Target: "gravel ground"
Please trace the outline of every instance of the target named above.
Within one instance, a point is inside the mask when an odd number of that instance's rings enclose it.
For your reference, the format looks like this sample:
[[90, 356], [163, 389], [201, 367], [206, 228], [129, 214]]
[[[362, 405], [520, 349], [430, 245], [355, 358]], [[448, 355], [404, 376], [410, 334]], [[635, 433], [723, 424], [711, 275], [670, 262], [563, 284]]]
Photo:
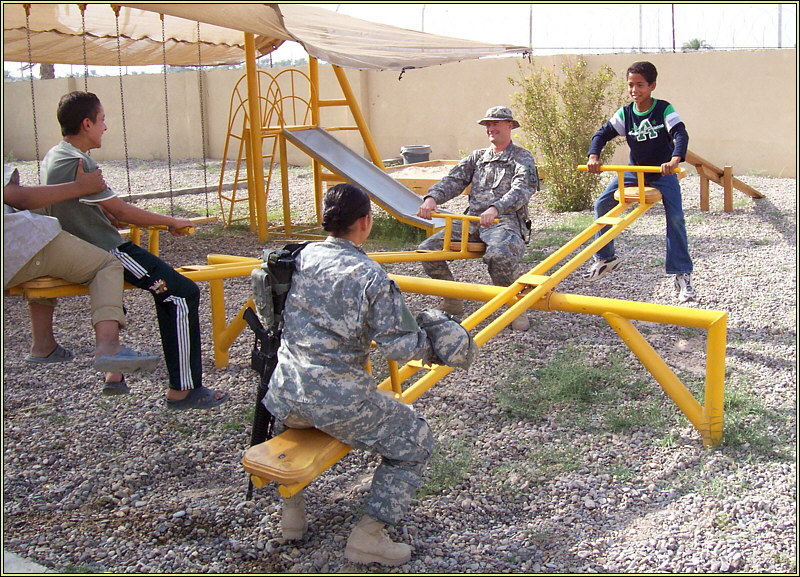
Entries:
[[[704, 449], [695, 430], [602, 319], [578, 314], [530, 312], [531, 329], [523, 334], [503, 331], [485, 346], [470, 371], [454, 371], [414, 404], [431, 422], [439, 442], [426, 485], [394, 537], [414, 545], [414, 558], [394, 573], [560, 573], [796, 573], [796, 181], [741, 176], [767, 197], [757, 201], [736, 192], [734, 213], [721, 212], [721, 189], [714, 186], [711, 212], [699, 212], [699, 181], [692, 175], [682, 182], [699, 302], [682, 306], [728, 312], [725, 443], [715, 450]], [[252, 339], [244, 334], [233, 344], [228, 368], [214, 368], [206, 283], [202, 283], [205, 385], [230, 391], [231, 399], [216, 411], [175, 413], [164, 410], [165, 369], [129, 378], [134, 393], [117, 399], [100, 396], [101, 378], [91, 368], [92, 341], [86, 296], [61, 300], [56, 321], [58, 341], [76, 353], [76, 361], [40, 367], [22, 362], [30, 341], [26, 309], [20, 298], [3, 299], [3, 548], [60, 571], [130, 573], [319, 573], [384, 572], [384, 568], [352, 566], [342, 555], [348, 531], [359, 513], [376, 459], [354, 451], [313, 483], [308, 490], [310, 530], [301, 542], [282, 541], [274, 489], [262, 489], [248, 502], [240, 459], [249, 442], [256, 382], [247, 362]], [[663, 272], [664, 211], [657, 205], [620, 237], [617, 252], [626, 260], [617, 273], [589, 286], [574, 274], [559, 286], [561, 292], [676, 305], [670, 280]], [[203, 225], [192, 238], [162, 237], [161, 256], [173, 265], [200, 264], [210, 252], [260, 257], [262, 246], [244, 229]], [[692, 328], [641, 323], [637, 326], [678, 375], [702, 399], [705, 332]], [[551, 214], [533, 199], [534, 235], [527, 253], [530, 266], [560, 245], [589, 214]], [[126, 291], [130, 327], [122, 334], [126, 344], [148, 350], [159, 350], [153, 307], [147, 294]], [[137, 201], [146, 208], [204, 217], [208, 198], [201, 194]], [[167, 188], [163, 162], [134, 162], [132, 192]], [[172, 169], [174, 189], [202, 184], [203, 174], [196, 162], [178, 163]], [[585, 376], [583, 393], [558, 398], [539, 395], [567, 375]], [[248, 279], [225, 281], [230, 316], [248, 296]], [[291, 188], [299, 207], [311, 196], [308, 171], [293, 168]], [[479, 260], [455, 263], [457, 278], [490, 282]], [[105, 178], [119, 191], [128, 188], [119, 163], [104, 163]], [[389, 265], [392, 273], [421, 275], [419, 264]], [[412, 310], [433, 306], [432, 297], [407, 295]], [[36, 163], [21, 163], [24, 182], [32, 182]], [[298, 221], [310, 210], [298, 207]]]

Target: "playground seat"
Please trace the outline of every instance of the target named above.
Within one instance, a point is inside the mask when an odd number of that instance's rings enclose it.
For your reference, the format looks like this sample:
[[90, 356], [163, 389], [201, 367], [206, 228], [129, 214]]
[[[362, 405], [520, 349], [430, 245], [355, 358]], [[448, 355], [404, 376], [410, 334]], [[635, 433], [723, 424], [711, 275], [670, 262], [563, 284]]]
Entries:
[[[631, 187], [624, 187], [624, 200], [626, 203], [639, 202], [640, 195], [639, 187], [633, 186]], [[653, 204], [661, 200], [662, 196], [658, 190], [652, 187], [644, 187], [645, 199], [645, 204]], [[614, 194], [614, 198], [618, 201], [620, 200], [619, 188]]]
[[[88, 293], [88, 287], [52, 276], [44, 276], [27, 281], [13, 287], [7, 289], [8, 296], [21, 296], [27, 300], [38, 298], [56, 298]], [[124, 286], [127, 289], [136, 288], [126, 282]]]
[[[484, 253], [486, 248], [485, 244], [482, 242], [466, 242], [466, 251], [469, 252], [480, 253]], [[449, 246], [448, 244], [447, 250], [454, 251], [461, 251], [461, 245], [460, 241], [455, 241], [451, 240]]]
[[[13, 296], [21, 296], [27, 300], [34, 298], [56, 298], [88, 293], [88, 289], [85, 285], [76, 284], [66, 280], [50, 276], [43, 276], [20, 284], [7, 290], [7, 294]], [[127, 229], [119, 230], [121, 236], [130, 238], [133, 243], [140, 244], [142, 230], [147, 230], [149, 236], [148, 251], [157, 256], [159, 252], [159, 232], [168, 228], [159, 224], [157, 226], [143, 227], [132, 226]], [[197, 224], [217, 221], [216, 217], [197, 217], [190, 219]], [[124, 289], [131, 289], [136, 287], [128, 283], [124, 283]], [[196, 270], [190, 267], [183, 267], [179, 270]]]
[[306, 429], [289, 429], [265, 442], [253, 446], [246, 450], [242, 459], [243, 469], [253, 477], [253, 482], [256, 487], [261, 487], [268, 481], [275, 481], [287, 487], [281, 493], [288, 497], [300, 490], [350, 451], [351, 447], [335, 439], [329, 435], [315, 428]]
[[19, 289], [23, 291], [26, 289], [40, 289], [57, 288], [72, 285], [70, 281], [50, 276], [44, 276], [27, 281], [9, 289], [10, 290]]

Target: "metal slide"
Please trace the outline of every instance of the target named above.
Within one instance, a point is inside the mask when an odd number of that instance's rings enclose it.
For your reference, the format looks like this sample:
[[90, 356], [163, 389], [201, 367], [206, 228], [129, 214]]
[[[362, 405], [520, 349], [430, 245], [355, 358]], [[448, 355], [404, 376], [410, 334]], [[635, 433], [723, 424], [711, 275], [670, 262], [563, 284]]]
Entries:
[[430, 232], [445, 225], [445, 220], [440, 218], [426, 220], [415, 215], [423, 199], [369, 161], [342, 143], [325, 130], [320, 128], [307, 128], [298, 130], [286, 130], [282, 133], [291, 142], [307, 154], [323, 163], [331, 172], [341, 175], [364, 190], [376, 204], [403, 222]]

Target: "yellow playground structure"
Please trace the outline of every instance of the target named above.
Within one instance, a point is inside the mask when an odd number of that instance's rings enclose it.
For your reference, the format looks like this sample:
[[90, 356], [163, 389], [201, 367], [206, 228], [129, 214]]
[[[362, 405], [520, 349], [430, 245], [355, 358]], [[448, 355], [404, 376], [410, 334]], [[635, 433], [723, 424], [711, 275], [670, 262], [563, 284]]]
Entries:
[[[727, 327], [727, 313], [611, 299], [556, 293], [557, 285], [582, 265], [604, 245], [617, 236], [661, 199], [659, 191], [644, 185], [644, 173], [660, 171], [660, 167], [603, 166], [603, 170], [618, 172], [621, 182], [625, 171], [638, 173], [638, 186], [625, 188], [617, 194], [618, 204], [508, 287], [501, 287], [391, 275], [404, 292], [464, 298], [486, 303], [461, 323], [470, 332], [496, 314], [473, 338], [481, 347], [527, 309], [601, 315], [619, 335], [698, 431], [705, 446], [715, 446], [722, 441], [725, 358]], [[247, 450], [241, 462], [257, 487], [276, 480], [284, 498], [294, 495], [349, 451], [349, 447], [316, 429], [291, 430]], [[701, 405], [631, 322], [642, 321], [699, 328], [707, 331], [705, 394]], [[389, 360], [389, 376], [378, 386], [402, 402], [410, 404], [453, 370], [447, 366], [423, 366], [417, 361], [401, 366]], [[450, 235], [457, 220], [465, 233], [470, 216], [439, 214], [446, 222], [446, 251], [416, 251], [373, 253], [371, 257], [381, 263], [480, 257], [480, 247], [469, 246], [463, 233], [459, 243], [450, 242]], [[219, 344], [230, 343], [243, 328], [242, 315], [249, 302], [220, 334]], [[262, 261], [221, 255], [209, 255], [209, 262], [232, 264], [239, 262], [248, 270]], [[591, 239], [605, 226], [611, 227], [600, 239]], [[224, 310], [224, 300], [213, 304], [215, 310]], [[221, 326], [221, 318], [214, 325]]]
[[[364, 189], [375, 203], [401, 221], [431, 232], [442, 229], [447, 233], [443, 251], [376, 252], [370, 256], [380, 263], [476, 258], [482, 255], [483, 245], [467, 242], [470, 217], [442, 212], [427, 221], [416, 216], [421, 197], [387, 174], [343, 68], [332, 64], [343, 97], [323, 100], [319, 93], [319, 68], [316, 58], [309, 56], [308, 74], [293, 69], [274, 75], [256, 69], [256, 45], [253, 31], [245, 32], [246, 73], [232, 94], [224, 158], [235, 157], [233, 191], [223, 194], [220, 177], [219, 197], [226, 224], [241, 218], [236, 206], [247, 203], [244, 217], [261, 242], [277, 237], [308, 238], [312, 228], [319, 224], [324, 183], [348, 180]], [[404, 292], [460, 298], [485, 303], [461, 322], [481, 347], [528, 309], [545, 312], [560, 311], [601, 316], [608, 322], [697, 430], [705, 446], [714, 447], [722, 441], [727, 314], [723, 312], [559, 293], [557, 285], [662, 199], [657, 190], [645, 186], [643, 174], [661, 170], [657, 167], [605, 166], [603, 170], [617, 172], [623, 182], [622, 172], [637, 172], [639, 185], [620, 189], [616, 206], [507, 287], [391, 275]], [[275, 480], [285, 498], [298, 492], [346, 454], [351, 448], [315, 429], [289, 430], [244, 452], [242, 463], [257, 487]], [[242, 315], [252, 301], [244, 302], [230, 321], [226, 315], [224, 279], [249, 276], [262, 262], [249, 256], [211, 254], [204, 265], [181, 267], [177, 270], [192, 280], [209, 282], [215, 365], [222, 368], [229, 363], [228, 350], [246, 325]], [[697, 400], [632, 323], [639, 321], [683, 326], [706, 330], [706, 373], [703, 399]], [[412, 403], [452, 371], [451, 367], [412, 362], [402, 366], [389, 360], [388, 377], [377, 386], [401, 402]], [[288, 184], [287, 144], [292, 143], [312, 158], [314, 204], [317, 210], [317, 223], [293, 223]], [[58, 297], [88, 293], [86, 287], [48, 278], [13, 287], [9, 292], [29, 298]], [[270, 227], [267, 212], [267, 195], [276, 165], [281, 172], [282, 223]], [[322, 109], [345, 106], [355, 126], [326, 126], [321, 122]], [[358, 130], [369, 158], [359, 155], [331, 134], [346, 130]], [[702, 172], [705, 179], [741, 185], [725, 169]], [[158, 230], [150, 230], [150, 252], [158, 253]], [[183, 12], [179, 5], [149, 5], [161, 11]], [[461, 241], [450, 242], [455, 227], [461, 227]], [[240, 9], [261, 10], [272, 5], [252, 5]], [[693, 163], [697, 166], [709, 164], [696, 156]], [[604, 227], [610, 227], [600, 239], [594, 236]], [[131, 239], [138, 240], [139, 231], [131, 228]], [[209, 20], [219, 17], [212, 8]], [[28, 43], [31, 38], [30, 26], [26, 26]]]
[[[402, 222], [425, 230], [429, 233], [445, 224], [444, 219], [426, 220], [416, 216], [420, 197], [387, 172], [357, 101], [344, 69], [334, 65], [332, 69], [341, 92], [341, 98], [322, 99], [319, 93], [319, 63], [313, 56], [309, 61], [308, 73], [295, 69], [285, 69], [274, 75], [265, 70], [249, 71], [239, 79], [232, 93], [218, 194], [225, 224], [246, 220], [251, 230], [257, 232], [259, 240], [265, 241], [272, 236], [300, 238], [319, 238], [320, 231], [322, 195], [327, 183], [349, 181], [358, 185], [368, 193], [373, 202]], [[293, 223], [288, 177], [287, 147], [291, 143], [310, 157], [313, 177], [313, 200], [316, 216], [316, 222]], [[266, 208], [276, 169], [280, 171], [282, 215], [270, 226]], [[354, 125], [330, 125], [322, 122], [323, 110], [344, 107]], [[369, 158], [365, 158], [333, 135], [344, 131], [357, 131]], [[233, 172], [231, 191], [225, 190], [226, 176]], [[235, 160], [231, 168], [227, 159], [235, 154]]]

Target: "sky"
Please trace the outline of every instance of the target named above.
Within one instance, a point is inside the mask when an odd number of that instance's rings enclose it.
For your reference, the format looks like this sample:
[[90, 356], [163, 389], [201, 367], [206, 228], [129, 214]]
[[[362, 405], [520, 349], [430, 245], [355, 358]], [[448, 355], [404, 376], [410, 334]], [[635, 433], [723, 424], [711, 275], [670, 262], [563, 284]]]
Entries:
[[[617, 52], [673, 50], [680, 51], [684, 43], [697, 39], [716, 49], [744, 49], [797, 47], [797, 3], [770, 4], [740, 3], [622, 3], [557, 3], [459, 3], [309, 4], [362, 19], [430, 33], [491, 43], [531, 46], [534, 54]], [[275, 61], [303, 58], [306, 54], [298, 43], [287, 42], [272, 55]], [[128, 71], [159, 72], [161, 67], [129, 67]], [[117, 67], [96, 67], [97, 73], [118, 74]], [[20, 64], [10, 63], [5, 66], [16, 76], [20, 75]], [[57, 76], [70, 74], [70, 66], [57, 67]]]
[[697, 38], [716, 48], [758, 48], [795, 47], [797, 32], [797, 3], [771, 4], [739, 3], [649, 3], [645, 4], [575, 3], [560, 3], [456, 4], [452, 3], [434, 4], [400, 3], [370, 4], [312, 4], [350, 16], [410, 29], [498, 44], [510, 44], [534, 47], [534, 53], [547, 54], [563, 52], [612, 50], [616, 51], [673, 49], [673, 8], [675, 48], [679, 51], [684, 43]]

